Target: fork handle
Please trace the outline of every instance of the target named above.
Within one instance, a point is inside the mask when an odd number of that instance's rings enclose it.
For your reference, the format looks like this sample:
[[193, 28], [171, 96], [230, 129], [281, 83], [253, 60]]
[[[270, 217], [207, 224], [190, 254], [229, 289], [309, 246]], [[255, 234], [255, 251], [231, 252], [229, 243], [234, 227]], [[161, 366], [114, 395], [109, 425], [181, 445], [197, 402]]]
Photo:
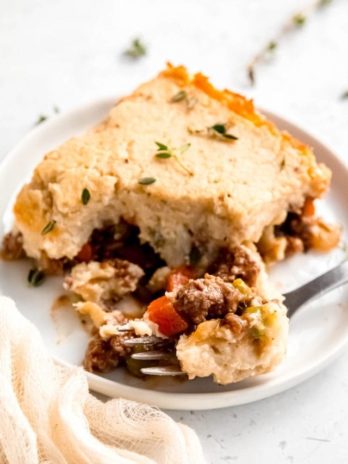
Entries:
[[337, 266], [306, 284], [284, 295], [285, 297], [285, 304], [288, 309], [288, 317], [290, 317], [305, 303], [321, 297], [332, 290], [339, 287], [348, 282], [348, 260], [346, 260]]

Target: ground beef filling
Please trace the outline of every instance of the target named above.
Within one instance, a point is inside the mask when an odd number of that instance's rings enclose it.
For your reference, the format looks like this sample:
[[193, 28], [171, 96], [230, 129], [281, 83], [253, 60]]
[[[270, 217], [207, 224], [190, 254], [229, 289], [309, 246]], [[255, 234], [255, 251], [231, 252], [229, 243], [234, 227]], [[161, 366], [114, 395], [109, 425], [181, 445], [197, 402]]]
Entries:
[[136, 289], [139, 281], [142, 276], [142, 269], [138, 266], [126, 260], [118, 259], [117, 258], [109, 261], [115, 270], [115, 274], [114, 276], [115, 280], [119, 281], [119, 292], [121, 297], [125, 294], [132, 292]]
[[257, 245], [258, 250], [263, 259], [267, 263], [271, 263], [282, 260], [286, 257], [298, 253], [306, 252], [312, 249], [321, 252], [327, 252], [334, 248], [339, 244], [341, 234], [341, 230], [340, 226], [328, 224], [315, 214], [315, 209], [314, 200], [308, 196], [301, 211], [293, 212], [289, 212], [285, 220], [282, 224], [274, 226], [270, 226], [265, 229], [261, 238]]
[[143, 269], [146, 274], [151, 274], [157, 269], [166, 264], [150, 245], [141, 243], [139, 237], [139, 231], [138, 227], [126, 223], [122, 221], [118, 224], [109, 226], [102, 229], [96, 229], [92, 234], [89, 244], [91, 248], [91, 255], [90, 260], [101, 261], [109, 259], [118, 258], [126, 260], [138, 265]]
[[181, 286], [177, 291], [169, 294], [175, 309], [188, 323], [196, 325], [208, 319], [217, 318], [223, 318], [227, 313], [236, 311], [240, 302], [243, 300], [243, 296], [232, 284], [224, 282], [220, 277], [207, 274], [203, 278], [191, 280], [185, 285]]
[[126, 332], [121, 334], [113, 336], [107, 340], [102, 339], [99, 334], [95, 335], [89, 342], [86, 352], [83, 365], [86, 370], [92, 372], [107, 372], [116, 368], [119, 364], [121, 362], [130, 355], [132, 349], [123, 344], [125, 340], [135, 336]]
[[20, 259], [25, 257], [25, 253], [23, 247], [23, 238], [21, 233], [14, 233], [10, 232], [4, 236], [0, 253], [0, 255], [3, 259], [8, 261]]
[[[107, 312], [114, 307], [114, 303], [125, 295], [130, 293], [146, 305], [157, 297], [163, 295], [163, 289], [159, 294], [151, 290], [148, 284], [151, 278], [158, 269], [162, 268], [165, 264], [149, 245], [140, 244], [138, 228], [122, 223], [117, 226], [111, 226], [94, 231], [89, 242], [85, 244], [74, 260], [51, 260], [44, 253], [37, 264], [39, 268], [50, 274], [64, 274], [69, 273], [65, 279], [66, 286], [86, 303], [96, 303]], [[198, 324], [210, 319], [221, 319], [222, 323], [229, 324], [233, 333], [239, 333], [242, 329], [243, 320], [238, 316], [240, 308], [246, 307], [247, 297], [232, 283], [237, 279], [242, 279], [250, 288], [256, 285], [260, 269], [248, 248], [241, 246], [229, 250], [225, 249], [221, 250], [216, 260], [208, 268], [203, 277], [197, 278], [186, 277], [176, 288], [166, 294], [171, 301], [175, 310], [188, 324], [188, 333], [195, 329]], [[85, 369], [92, 372], [106, 372], [114, 369], [120, 364], [125, 364], [134, 373], [133, 361], [130, 357], [133, 349], [125, 345], [125, 340], [136, 337], [135, 332], [121, 332], [104, 339], [96, 328], [85, 354], [84, 363]], [[22, 237], [9, 234], [4, 242], [7, 256], [16, 259], [23, 256]], [[190, 275], [199, 276], [201, 272], [192, 267]], [[173, 347], [181, 333], [172, 337]], [[113, 271], [104, 276], [103, 271], [109, 270]]]
[[64, 275], [65, 272], [70, 269], [72, 263], [68, 261], [70, 260], [64, 258], [60, 259], [54, 259], [47, 257], [46, 253], [42, 252], [37, 264], [38, 269], [42, 270], [48, 275]]
[[211, 266], [209, 269], [209, 273], [220, 277], [226, 282], [232, 282], [236, 279], [239, 278], [243, 279], [245, 283], [251, 287], [255, 287], [260, 270], [260, 266], [255, 260], [248, 248], [241, 246], [237, 246], [231, 250], [223, 249], [221, 250], [217, 259]]
[[325, 222], [321, 219], [314, 216], [315, 215], [307, 216], [301, 214], [289, 213], [285, 222], [281, 225], [275, 228], [275, 236], [280, 237], [284, 236], [287, 240], [286, 255], [290, 255], [297, 252], [307, 251], [311, 249], [322, 251], [328, 251], [338, 245], [340, 237], [340, 231], [339, 227], [330, 225]]

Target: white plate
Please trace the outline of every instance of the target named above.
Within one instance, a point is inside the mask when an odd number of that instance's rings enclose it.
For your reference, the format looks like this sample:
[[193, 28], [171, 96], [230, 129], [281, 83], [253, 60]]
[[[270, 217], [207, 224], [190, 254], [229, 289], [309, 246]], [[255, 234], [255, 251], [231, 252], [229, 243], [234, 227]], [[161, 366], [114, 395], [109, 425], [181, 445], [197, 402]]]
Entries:
[[[348, 289], [340, 289], [298, 313], [291, 322], [289, 346], [287, 358], [278, 369], [271, 373], [228, 386], [215, 385], [209, 378], [186, 382], [169, 379], [151, 379], [144, 381], [130, 376], [122, 368], [104, 376], [88, 374], [91, 389], [112, 397], [120, 396], [135, 400], [143, 401], [168, 409], [211, 409], [246, 403], [273, 395], [297, 384], [322, 369], [338, 355], [348, 342]], [[5, 263], [0, 261], [0, 292], [13, 298], [23, 314], [38, 327], [48, 348], [54, 357], [64, 363], [80, 365], [88, 338], [72, 311], [62, 309], [55, 312], [53, 318], [50, 309], [53, 299], [61, 293], [61, 278], [50, 278], [39, 288], [29, 288], [26, 282], [29, 263]], [[102, 119], [116, 99], [107, 99], [82, 107], [64, 115], [58, 116], [33, 130], [7, 157], [0, 167], [0, 215], [1, 219], [0, 234], [11, 227], [12, 220], [11, 205], [20, 186], [29, 178], [34, 167], [41, 159], [43, 154], [72, 135], [78, 134]], [[313, 147], [319, 159], [332, 168], [334, 175], [332, 190], [321, 205], [326, 217], [333, 218], [348, 231], [347, 200], [348, 171], [333, 153], [316, 139], [289, 122], [277, 116], [268, 114], [276, 123]], [[295, 257], [272, 269], [272, 279], [284, 290], [289, 290], [330, 268], [342, 259], [344, 252], [341, 247], [328, 255], [307, 254]]]

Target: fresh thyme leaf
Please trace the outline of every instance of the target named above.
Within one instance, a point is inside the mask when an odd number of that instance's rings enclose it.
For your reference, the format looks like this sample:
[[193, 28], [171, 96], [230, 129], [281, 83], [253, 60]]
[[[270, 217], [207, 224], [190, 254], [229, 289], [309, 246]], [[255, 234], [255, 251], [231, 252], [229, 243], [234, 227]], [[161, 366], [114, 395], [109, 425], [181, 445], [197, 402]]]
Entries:
[[162, 159], [166, 159], [172, 157], [172, 154], [170, 152], [160, 151], [154, 155], [158, 158]]
[[267, 48], [266, 46], [267, 51], [271, 52], [275, 50], [276, 49], [278, 45], [276, 41], [270, 41], [267, 46]]
[[212, 129], [218, 133], [222, 135], [224, 135], [226, 132], [226, 128], [224, 124], [216, 124], [212, 126], [211, 125], [211, 130]]
[[236, 135], [230, 134], [224, 134], [223, 136], [228, 139], [234, 140], [238, 140], [238, 137], [234, 136]]
[[155, 141], [156, 146], [157, 144], [158, 150], [164, 150], [168, 151], [169, 150], [168, 146], [159, 142]]
[[172, 155], [171, 149], [166, 145], [162, 143], [155, 141], [156, 146], [157, 144], [158, 149], [156, 154], [155, 155], [157, 158], [166, 159], [171, 157]]
[[226, 127], [225, 124], [218, 123], [208, 128], [224, 138], [232, 140], [238, 140], [238, 136], [237, 138], [235, 135], [227, 133]]
[[301, 13], [300, 13], [293, 15], [293, 22], [295, 26], [302, 27], [305, 23], [307, 19], [305, 15]]
[[40, 115], [39, 115], [35, 124], [35, 125], [39, 125], [40, 124], [48, 119], [48, 116], [42, 114]]
[[185, 101], [187, 110], [192, 110], [197, 103], [198, 101], [196, 98], [191, 95], [188, 94], [186, 90], [181, 90], [171, 98], [170, 102], [175, 103], [183, 101]]
[[135, 38], [132, 42], [130, 47], [125, 51], [125, 54], [132, 58], [138, 58], [145, 55], [147, 51], [145, 46], [141, 41], [139, 38]]
[[156, 155], [155, 153], [155, 157], [162, 159], [166, 159], [172, 157], [173, 155], [172, 150], [166, 145], [162, 143], [155, 141], [156, 146], [157, 144], [158, 149]]
[[340, 98], [343, 100], [348, 99], [348, 90], [347, 90], [342, 93]]
[[[35, 125], [38, 125], [42, 123], [48, 119], [50, 117], [44, 114], [40, 114], [37, 119], [35, 123]], [[60, 113], [60, 109], [59, 108], [57, 105], [54, 105], [52, 108], [54, 113], [56, 114]]]
[[56, 221], [54, 220], [50, 220], [52, 221], [49, 221], [43, 229], [42, 228], [41, 234], [44, 235], [52, 231], [54, 228], [56, 224]]
[[186, 91], [184, 90], [182, 90], [175, 94], [170, 101], [174, 103], [182, 101], [187, 99], [188, 95]]
[[45, 276], [44, 272], [39, 270], [35, 268], [33, 268], [29, 271], [27, 279], [29, 284], [34, 287], [40, 286], [44, 281], [45, 280]]
[[156, 179], [152, 177], [146, 177], [139, 179], [138, 182], [140, 185], [150, 185], [156, 182]]
[[85, 187], [82, 191], [81, 198], [81, 202], [82, 200], [83, 205], [87, 205], [91, 197], [89, 190], [86, 188]]

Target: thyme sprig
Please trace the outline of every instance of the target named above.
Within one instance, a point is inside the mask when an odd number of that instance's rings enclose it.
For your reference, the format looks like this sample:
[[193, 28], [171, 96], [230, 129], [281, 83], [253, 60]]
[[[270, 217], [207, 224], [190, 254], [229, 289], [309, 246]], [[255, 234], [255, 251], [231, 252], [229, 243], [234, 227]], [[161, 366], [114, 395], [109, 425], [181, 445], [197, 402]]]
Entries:
[[181, 160], [180, 157], [183, 154], [190, 148], [191, 144], [187, 143], [177, 148], [171, 147], [167, 145], [160, 142], [155, 141], [156, 147], [157, 145], [157, 150], [154, 156], [159, 159], [163, 159], [174, 158], [177, 163], [188, 175], [193, 176], [193, 172], [188, 168], [185, 165]]
[[201, 135], [219, 139], [220, 141], [229, 142], [235, 141], [238, 140], [238, 137], [231, 133], [227, 132], [227, 128], [225, 123], [217, 123], [204, 129], [193, 129], [189, 127], [188, 129], [189, 133], [196, 135]]
[[208, 128], [208, 131], [212, 131], [214, 135], [217, 135], [225, 139], [232, 140], [238, 140], [238, 137], [230, 133], [227, 133], [227, 129], [225, 124], [218, 123]]
[[274, 52], [278, 49], [281, 41], [288, 34], [296, 30], [303, 28], [311, 15], [332, 3], [333, 0], [315, 0], [304, 9], [292, 15], [283, 25], [279, 32], [260, 49], [247, 65], [247, 74], [250, 84], [254, 85], [256, 81], [256, 68], [260, 65], [267, 62], [274, 56]]

